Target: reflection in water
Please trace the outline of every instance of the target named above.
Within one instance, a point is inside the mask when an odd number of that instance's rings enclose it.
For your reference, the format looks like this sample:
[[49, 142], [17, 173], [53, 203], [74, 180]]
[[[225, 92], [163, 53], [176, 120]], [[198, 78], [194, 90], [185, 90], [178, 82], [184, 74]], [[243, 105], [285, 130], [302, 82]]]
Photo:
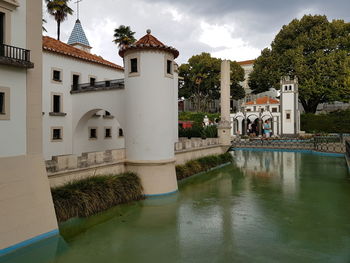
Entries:
[[75, 219], [62, 225], [60, 231], [66, 242], [59, 242], [52, 245], [52, 249], [41, 250], [37, 248], [19, 252], [5, 263], [33, 262], [46, 263], [134, 262], [291, 262], [347, 262], [350, 258], [350, 185], [344, 159], [288, 152], [264, 152], [236, 151], [234, 153], [235, 164], [221, 169], [187, 179], [180, 183], [179, 193], [163, 198], [156, 198], [117, 207], [98, 215], [83, 219]]

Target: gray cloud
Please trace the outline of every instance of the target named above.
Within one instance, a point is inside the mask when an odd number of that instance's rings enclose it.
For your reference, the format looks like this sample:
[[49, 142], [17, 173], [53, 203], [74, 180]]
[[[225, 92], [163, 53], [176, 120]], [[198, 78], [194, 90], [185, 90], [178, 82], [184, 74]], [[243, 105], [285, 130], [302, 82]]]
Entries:
[[[341, 0], [328, 1], [318, 0], [303, 1], [299, 0], [292, 1], [272, 0], [251, 0], [241, 1], [219, 0], [214, 1], [206, 0], [133, 0], [129, 1], [113, 0], [96, 1], [92, 0], [85, 0], [81, 3], [80, 14], [80, 19], [95, 53], [101, 55], [107, 59], [122, 65], [122, 61], [117, 54], [117, 47], [112, 43], [113, 37], [113, 29], [122, 24], [129, 25], [136, 33], [136, 37], [140, 38], [144, 35], [147, 28], [151, 28], [153, 34], [166, 44], [176, 47], [180, 52], [179, 62], [184, 63], [190, 57], [201, 52], [213, 52], [226, 49], [226, 56], [239, 49], [240, 45], [234, 46], [230, 49], [227, 43], [222, 43], [222, 47], [214, 46], [200, 39], [203, 34], [203, 24], [228, 29], [223, 31], [226, 36], [222, 37], [231, 43], [242, 43], [248, 51], [251, 47], [252, 52], [247, 52], [243, 54], [236, 53], [232, 54], [232, 59], [251, 59], [258, 55], [256, 51], [262, 49], [270, 44], [274, 36], [284, 24], [288, 24], [293, 18], [300, 17], [304, 14], [326, 14], [330, 19], [337, 18], [349, 20], [350, 1]], [[71, 16], [67, 21], [62, 24], [62, 41], [67, 40], [74, 25], [75, 16]], [[56, 31], [56, 22], [45, 13], [44, 16], [48, 21], [47, 27], [49, 35], [55, 37]], [[221, 37], [217, 35], [213, 31], [213, 37]], [[74, 10], [76, 5], [70, 4]]]

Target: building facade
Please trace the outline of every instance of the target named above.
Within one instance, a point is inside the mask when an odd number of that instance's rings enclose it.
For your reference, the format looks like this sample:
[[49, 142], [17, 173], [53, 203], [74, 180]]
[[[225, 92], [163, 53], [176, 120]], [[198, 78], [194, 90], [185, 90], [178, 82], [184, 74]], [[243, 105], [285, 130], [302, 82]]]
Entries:
[[42, 115], [41, 111], [42, 103], [41, 99], [42, 93], [42, 51], [41, 46], [42, 36], [42, 0], [29, 1], [21, 0], [0, 0], [0, 135], [0, 215], [1, 220], [0, 229], [0, 255], [10, 252], [19, 247], [29, 244], [34, 239], [39, 240], [59, 233], [56, 219], [42, 152]]
[[[99, 56], [90, 53], [91, 48], [79, 20], [77, 20], [67, 44], [49, 37], [43, 37], [43, 139], [45, 159], [49, 159], [53, 156], [71, 154], [79, 155], [83, 152], [104, 151], [102, 150], [124, 148], [123, 128], [115, 113], [115, 103], [121, 105], [124, 97], [124, 68], [106, 60]], [[86, 112], [81, 113], [82, 108], [86, 108]], [[122, 108], [117, 112], [121, 115]], [[113, 101], [115, 97], [119, 98]]]

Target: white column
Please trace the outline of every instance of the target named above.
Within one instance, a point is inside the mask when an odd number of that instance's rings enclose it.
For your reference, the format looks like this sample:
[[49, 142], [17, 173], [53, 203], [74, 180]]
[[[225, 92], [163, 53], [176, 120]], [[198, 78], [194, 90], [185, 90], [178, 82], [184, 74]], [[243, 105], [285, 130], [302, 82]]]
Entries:
[[221, 95], [220, 99], [221, 105], [221, 120], [218, 127], [218, 135], [220, 144], [227, 146], [231, 145], [231, 137], [230, 132], [231, 128], [230, 115], [230, 61], [228, 60], [223, 60], [221, 64]]

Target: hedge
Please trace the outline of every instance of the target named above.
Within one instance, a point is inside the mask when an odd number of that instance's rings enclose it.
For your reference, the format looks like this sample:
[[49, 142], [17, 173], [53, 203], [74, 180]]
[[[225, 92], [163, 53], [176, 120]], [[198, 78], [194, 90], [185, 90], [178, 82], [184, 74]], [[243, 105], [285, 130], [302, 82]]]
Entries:
[[144, 199], [143, 191], [140, 180], [136, 174], [132, 173], [126, 173], [118, 175], [112, 175], [96, 176], [70, 182], [62, 186], [51, 189], [56, 214], [58, 222], [62, 222], [74, 217], [86, 217], [108, 209], [119, 204], [126, 203], [131, 201]]
[[215, 138], [218, 136], [217, 127], [216, 125], [207, 126], [203, 127], [198, 125], [193, 125], [193, 127], [191, 128], [179, 128], [179, 137], [186, 137], [190, 138], [194, 137], [205, 138]]
[[350, 108], [349, 110], [337, 111], [326, 114], [321, 114], [317, 115], [313, 114], [301, 114], [301, 130], [310, 133], [350, 133]]
[[186, 121], [192, 121], [195, 123], [193, 124], [202, 125], [204, 117], [207, 115], [210, 121], [215, 122], [215, 120], [219, 119], [220, 115], [219, 113], [213, 113], [195, 112], [180, 112], [179, 115], [179, 120]]
[[196, 174], [202, 172], [208, 171], [210, 169], [220, 165], [228, 162], [232, 162], [232, 157], [231, 153], [223, 153], [225, 154], [216, 155], [212, 155], [193, 160], [187, 162], [183, 165], [177, 165], [176, 168], [176, 172], [177, 180], [181, 180]]

